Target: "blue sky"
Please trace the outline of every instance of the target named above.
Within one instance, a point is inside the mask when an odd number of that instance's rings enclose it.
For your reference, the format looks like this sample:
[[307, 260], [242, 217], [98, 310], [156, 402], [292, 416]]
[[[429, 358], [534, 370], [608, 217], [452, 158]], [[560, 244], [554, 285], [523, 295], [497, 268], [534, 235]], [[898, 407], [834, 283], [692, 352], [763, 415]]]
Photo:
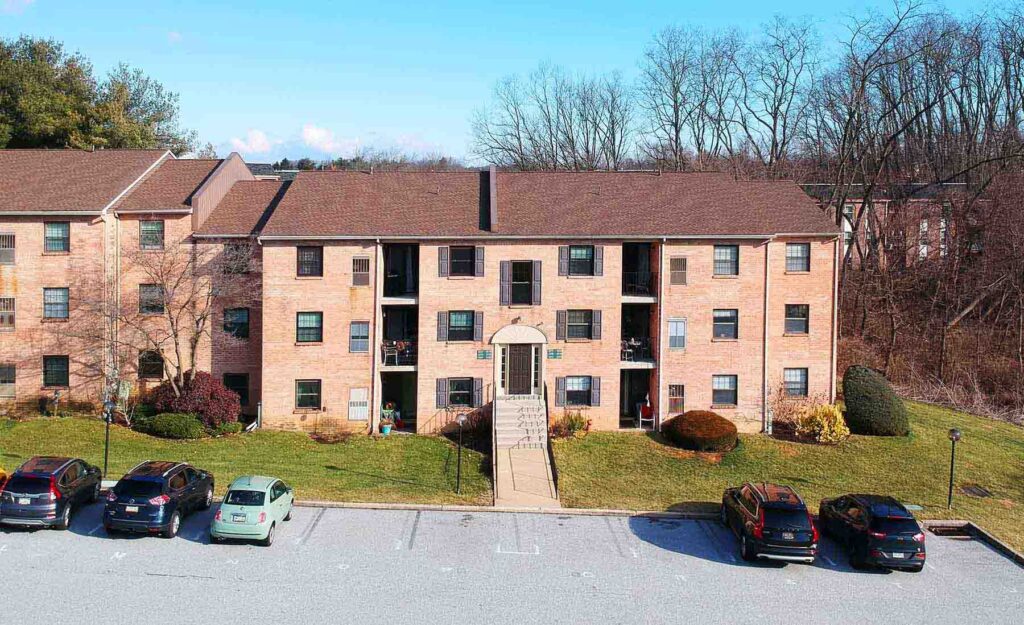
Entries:
[[[591, 73], [619, 70], [631, 78], [651, 34], [670, 24], [690, 24], [713, 28], [733, 27], [752, 31], [776, 13], [812, 18], [825, 39], [842, 34], [844, 17], [869, 6], [890, 8], [889, 0], [794, 0], [782, 3], [735, 0], [728, 2], [642, 1], [482, 2], [369, 2], [180, 0], [175, 2], [139, 1], [0, 0], [0, 37], [29, 35], [53, 37], [91, 58], [99, 74], [121, 61], [137, 66], [180, 94], [183, 123], [223, 153], [238, 149], [249, 161], [269, 161], [283, 157], [348, 155], [360, 147], [398, 148], [417, 153], [441, 152], [460, 157], [470, 156], [470, 117], [488, 99], [494, 83], [504, 75], [529, 72], [545, 60], [578, 72]], [[950, 0], [944, 5], [955, 12], [977, 4], [963, 0]]]

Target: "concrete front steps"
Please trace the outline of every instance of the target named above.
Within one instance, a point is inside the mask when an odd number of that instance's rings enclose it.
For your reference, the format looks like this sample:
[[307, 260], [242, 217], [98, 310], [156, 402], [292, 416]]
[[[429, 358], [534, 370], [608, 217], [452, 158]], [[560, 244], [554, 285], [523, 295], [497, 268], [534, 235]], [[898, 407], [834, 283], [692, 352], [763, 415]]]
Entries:
[[543, 399], [532, 396], [496, 398], [493, 413], [495, 444], [494, 472], [495, 496], [495, 506], [510, 508], [537, 509], [560, 508], [547, 447], [547, 414]]

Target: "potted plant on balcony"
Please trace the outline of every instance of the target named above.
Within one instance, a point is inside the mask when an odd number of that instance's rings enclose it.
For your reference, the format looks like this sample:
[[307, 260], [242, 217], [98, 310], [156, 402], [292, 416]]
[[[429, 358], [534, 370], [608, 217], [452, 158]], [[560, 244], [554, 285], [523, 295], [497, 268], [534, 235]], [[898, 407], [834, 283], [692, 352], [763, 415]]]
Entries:
[[387, 417], [382, 417], [380, 421], [380, 431], [383, 436], [389, 435], [393, 427], [394, 423], [392, 419]]
[[380, 430], [382, 435], [389, 435], [394, 425], [395, 403], [390, 401], [384, 404], [381, 411], [382, 417], [380, 421]]

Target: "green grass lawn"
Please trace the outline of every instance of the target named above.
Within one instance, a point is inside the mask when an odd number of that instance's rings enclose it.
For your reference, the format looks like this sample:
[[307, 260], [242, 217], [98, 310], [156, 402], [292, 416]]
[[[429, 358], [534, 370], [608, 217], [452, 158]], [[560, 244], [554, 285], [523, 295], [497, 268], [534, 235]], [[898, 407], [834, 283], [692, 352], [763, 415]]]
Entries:
[[[774, 481], [793, 485], [815, 511], [821, 498], [852, 492], [888, 493], [904, 502], [923, 506], [918, 518], [961, 518], [976, 522], [1016, 548], [1024, 551], [1024, 428], [924, 404], [908, 403], [913, 433], [907, 438], [852, 437], [836, 447], [784, 442], [761, 435], [742, 435], [739, 448], [721, 457], [697, 455], [671, 447], [652, 435], [622, 433], [592, 433], [580, 440], [556, 440], [553, 448], [559, 479], [559, 493], [564, 506], [583, 507], [660, 510], [716, 509], [724, 488], [747, 481]], [[992, 498], [976, 499], [955, 491], [953, 511], [946, 510], [950, 448], [947, 432], [952, 426], [962, 429], [964, 439], [958, 444], [956, 485], [977, 484], [990, 490]]]
[[[188, 441], [171, 441], [140, 434], [121, 427], [111, 429], [110, 477], [118, 477], [141, 460], [156, 459], [187, 461], [214, 474], [219, 492], [223, 492], [233, 477], [248, 474], [261, 474], [279, 477], [294, 487], [298, 499], [358, 502], [395, 502], [491, 505], [490, 466], [480, 453], [463, 450], [462, 495], [456, 495], [456, 447], [441, 437], [397, 435], [376, 439], [366, 436], [355, 436], [343, 443], [321, 444], [300, 433], [262, 431], [235, 436]], [[0, 465], [9, 472], [32, 455], [59, 455], [80, 457], [102, 468], [104, 432], [103, 424], [98, 420], [42, 418], [21, 422], [0, 419]]]

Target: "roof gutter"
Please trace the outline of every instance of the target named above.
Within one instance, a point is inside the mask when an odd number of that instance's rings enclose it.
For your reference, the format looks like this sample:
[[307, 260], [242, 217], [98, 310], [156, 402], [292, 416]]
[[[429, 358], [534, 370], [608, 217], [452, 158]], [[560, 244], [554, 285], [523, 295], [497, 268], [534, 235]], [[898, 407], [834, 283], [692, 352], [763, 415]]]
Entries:
[[209, 234], [193, 233], [191, 237], [199, 239], [243, 239], [252, 238], [256, 235], [250, 234]]
[[156, 209], [140, 209], [118, 210], [113, 211], [115, 215], [151, 214], [155, 213], [166, 214], [191, 214], [193, 209], [162, 209], [158, 208]]
[[402, 241], [406, 240], [423, 241], [477, 240], [482, 241], [509, 240], [565, 240], [569, 239], [592, 240], [629, 240], [644, 241], [654, 239], [677, 240], [746, 240], [765, 241], [772, 240], [779, 236], [830, 237], [838, 237], [836, 233], [788, 235], [766, 234], [663, 235], [658, 234], [644, 235], [630, 234], [598, 235], [557, 234], [551, 235], [405, 235], [390, 236], [368, 235], [259, 235], [260, 241], [290, 241], [313, 240], [340, 241]]
[[13, 216], [103, 216], [104, 210], [92, 211], [84, 211], [64, 210], [62, 211], [0, 211], [0, 217]]

